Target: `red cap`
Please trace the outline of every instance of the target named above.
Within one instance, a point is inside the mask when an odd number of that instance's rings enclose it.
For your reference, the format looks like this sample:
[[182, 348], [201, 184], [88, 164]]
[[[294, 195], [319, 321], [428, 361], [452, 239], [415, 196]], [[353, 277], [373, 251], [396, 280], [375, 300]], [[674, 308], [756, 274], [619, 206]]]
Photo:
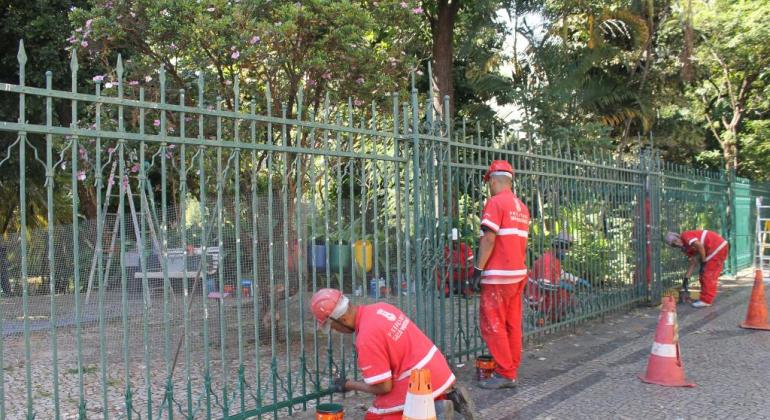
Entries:
[[512, 166], [506, 161], [502, 160], [494, 160], [491, 164], [489, 168], [484, 176], [484, 182], [488, 182], [491, 175], [496, 172], [501, 172], [510, 174], [511, 178], [513, 177], [514, 173]]

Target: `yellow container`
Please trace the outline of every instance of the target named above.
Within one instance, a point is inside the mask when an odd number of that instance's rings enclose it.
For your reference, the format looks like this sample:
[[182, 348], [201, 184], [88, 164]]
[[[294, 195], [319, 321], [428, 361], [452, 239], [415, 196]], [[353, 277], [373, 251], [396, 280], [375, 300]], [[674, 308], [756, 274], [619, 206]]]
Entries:
[[354, 258], [359, 270], [364, 269], [366, 273], [371, 271], [373, 263], [373, 246], [371, 242], [367, 240], [365, 241], [359, 240], [354, 243]]

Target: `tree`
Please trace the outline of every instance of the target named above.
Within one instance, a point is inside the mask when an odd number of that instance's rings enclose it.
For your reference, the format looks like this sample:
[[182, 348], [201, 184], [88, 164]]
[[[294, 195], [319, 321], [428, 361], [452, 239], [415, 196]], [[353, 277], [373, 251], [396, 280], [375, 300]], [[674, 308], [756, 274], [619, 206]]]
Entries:
[[[455, 117], [458, 99], [455, 90], [455, 86], [459, 79], [467, 79], [467, 75], [460, 75], [455, 70], [458, 61], [468, 62], [474, 51], [463, 47], [469, 45], [484, 51], [494, 51], [496, 46], [500, 46], [505, 33], [504, 27], [496, 22], [496, 12], [510, 6], [510, 0], [480, 0], [474, 1], [452, 0], [439, 0], [437, 1], [423, 1], [421, 7], [412, 10], [416, 13], [422, 13], [424, 9], [429, 28], [433, 67], [433, 79], [430, 87], [438, 94], [434, 96], [434, 107], [442, 116], [445, 111], [443, 101], [444, 96], [449, 96], [449, 116]], [[488, 35], [494, 34], [497, 42], [490, 44]], [[458, 44], [463, 55], [456, 54]], [[487, 56], [487, 61], [492, 57]], [[492, 73], [486, 70], [486, 74]], [[493, 70], [486, 66], [488, 70]]]
[[[66, 39], [70, 31], [68, 13], [71, 8], [83, 5], [86, 1], [57, 0], [42, 2], [24, 2], [4, 1], [0, 2], [0, 58], [0, 80], [11, 83], [19, 83], [19, 64], [17, 58], [20, 39], [24, 39], [28, 57], [25, 74], [27, 86], [45, 87], [45, 72], [51, 70], [54, 87], [69, 86], [69, 57], [64, 48], [68, 45]], [[0, 167], [0, 196], [5, 197], [0, 203], [0, 237], [19, 229], [19, 168], [18, 149], [7, 149], [17, 138], [11, 133], [3, 131], [0, 135], [0, 161], [9, 157]], [[31, 148], [27, 154], [28, 179], [27, 186], [27, 228], [44, 227], [48, 222], [46, 212], [45, 173], [34, 160]], [[15, 121], [18, 117], [19, 107], [17, 95], [0, 96], [0, 109], [5, 121]], [[70, 125], [69, 105], [63, 101], [54, 101], [53, 124]], [[28, 101], [26, 107], [29, 121], [41, 122], [44, 110], [42, 102]], [[66, 203], [56, 206], [55, 218], [60, 221], [68, 220], [71, 216]], [[42, 137], [30, 135], [29, 140], [42, 158], [45, 149]], [[55, 192], [55, 201], [62, 202], [66, 197], [66, 192], [60, 189]]]
[[753, 114], [766, 116], [767, 106], [765, 87], [769, 76], [770, 60], [770, 28], [766, 25], [770, 14], [770, 3], [760, 0], [748, 0], [736, 1], [718, 0], [711, 2], [697, 2], [694, 12], [695, 50], [696, 79], [689, 93], [699, 106], [699, 110], [705, 121], [705, 126], [713, 135], [722, 150], [725, 167], [728, 171], [738, 168], [739, 146], [744, 138], [743, 123], [747, 116]]

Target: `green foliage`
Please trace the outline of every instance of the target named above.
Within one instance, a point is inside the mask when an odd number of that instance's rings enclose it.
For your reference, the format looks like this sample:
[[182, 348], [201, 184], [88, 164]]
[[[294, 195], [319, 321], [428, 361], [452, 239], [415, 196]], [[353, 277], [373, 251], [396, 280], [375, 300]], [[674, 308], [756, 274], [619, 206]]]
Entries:
[[236, 76], [245, 81], [242, 87], [245, 97], [264, 97], [266, 84], [270, 83], [273, 99], [289, 104], [289, 113], [301, 84], [306, 87], [305, 95], [309, 103], [319, 104], [327, 91], [334, 91], [342, 97], [349, 95], [363, 102], [386, 94], [402, 86], [412, 62], [402, 55], [406, 44], [412, 40], [411, 28], [417, 24], [417, 16], [394, 1], [381, 1], [377, 7], [363, 3], [314, 1], [243, 1], [183, 2], [142, 0], [129, 3], [93, 0], [90, 10], [78, 9], [71, 14], [79, 25], [73, 34], [83, 46], [81, 54], [114, 77], [111, 71], [115, 53], [122, 52], [128, 60], [127, 78], [146, 86], [155, 86], [155, 73], [161, 65], [168, 71], [173, 85], [180, 88], [193, 84], [196, 71], [203, 71], [211, 89], [225, 99], [229, 108], [233, 107], [231, 86]]

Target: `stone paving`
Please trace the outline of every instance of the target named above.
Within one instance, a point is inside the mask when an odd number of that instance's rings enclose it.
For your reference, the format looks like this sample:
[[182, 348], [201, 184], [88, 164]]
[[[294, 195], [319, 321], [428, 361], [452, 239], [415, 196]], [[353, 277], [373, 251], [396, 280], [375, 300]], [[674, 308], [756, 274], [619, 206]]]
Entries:
[[[668, 419], [770, 419], [770, 396], [766, 393], [770, 380], [770, 332], [743, 330], [736, 325], [744, 319], [753, 277], [747, 270], [735, 279], [723, 279], [714, 307], [697, 310], [685, 305], [678, 305], [679, 333], [686, 376], [698, 385], [694, 388], [670, 388], [645, 384], [637, 376], [645, 371], [660, 308], [638, 308], [625, 315], [609, 315], [604, 322], [597, 320], [570, 331], [548, 337], [543, 342], [526, 344], [518, 389], [503, 391], [484, 391], [475, 386], [474, 370], [470, 362], [457, 367], [457, 376], [470, 390], [478, 411], [477, 419], [640, 419], [645, 418]], [[346, 407], [346, 418], [361, 419], [370, 396], [348, 394], [343, 401]], [[311, 413], [302, 413], [292, 418], [312, 419]]]

